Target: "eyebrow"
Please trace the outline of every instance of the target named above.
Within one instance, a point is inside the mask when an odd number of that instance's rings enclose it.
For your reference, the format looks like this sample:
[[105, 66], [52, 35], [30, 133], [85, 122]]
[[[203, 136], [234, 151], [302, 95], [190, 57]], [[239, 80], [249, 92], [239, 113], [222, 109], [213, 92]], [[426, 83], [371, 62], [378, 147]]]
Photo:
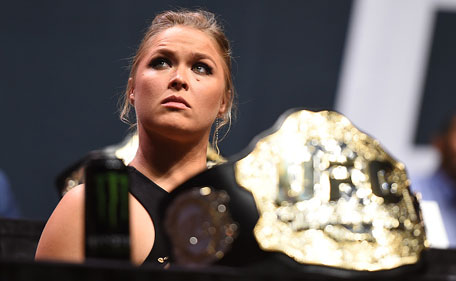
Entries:
[[212, 61], [213, 64], [217, 66], [217, 65], [214, 59], [210, 56], [206, 54], [197, 52], [192, 52], [192, 55], [193, 59], [197, 60], [202, 59], [207, 59], [211, 61]]
[[156, 53], [167, 56], [174, 58], [175, 58], [175, 56], [174, 52], [166, 48], [158, 48], [160, 49], [156, 50]]

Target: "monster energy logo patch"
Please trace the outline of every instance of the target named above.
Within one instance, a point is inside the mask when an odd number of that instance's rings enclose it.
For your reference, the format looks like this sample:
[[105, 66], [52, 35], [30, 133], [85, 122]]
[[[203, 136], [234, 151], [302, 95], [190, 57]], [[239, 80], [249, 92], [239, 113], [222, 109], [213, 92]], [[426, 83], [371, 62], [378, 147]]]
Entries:
[[128, 175], [120, 174], [113, 172], [108, 172], [101, 174], [97, 174], [95, 182], [96, 187], [97, 209], [97, 214], [98, 220], [104, 224], [109, 231], [115, 230], [122, 227], [122, 222], [128, 221]]

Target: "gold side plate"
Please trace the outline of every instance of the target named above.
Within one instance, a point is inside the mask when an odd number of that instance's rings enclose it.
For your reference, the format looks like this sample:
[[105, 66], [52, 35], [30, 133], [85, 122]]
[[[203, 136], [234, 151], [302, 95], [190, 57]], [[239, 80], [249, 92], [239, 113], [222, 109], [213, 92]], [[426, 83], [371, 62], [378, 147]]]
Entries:
[[427, 245], [423, 223], [417, 201], [409, 188], [409, 184], [404, 165], [396, 161], [383, 150], [377, 141], [354, 127], [347, 118], [338, 113], [329, 111], [313, 112], [302, 110], [291, 113], [283, 122], [277, 131], [260, 139], [250, 153], [235, 164], [236, 178], [238, 183], [253, 194], [260, 216], [254, 230], [254, 234], [262, 250], [282, 252], [299, 263], [329, 266], [352, 270], [373, 271], [391, 269], [404, 265], [418, 262], [421, 252]]

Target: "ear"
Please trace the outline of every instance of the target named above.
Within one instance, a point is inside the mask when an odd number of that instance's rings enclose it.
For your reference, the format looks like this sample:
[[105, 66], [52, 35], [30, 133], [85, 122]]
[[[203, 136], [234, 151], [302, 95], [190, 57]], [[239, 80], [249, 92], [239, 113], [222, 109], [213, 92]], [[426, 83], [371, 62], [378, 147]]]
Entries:
[[130, 104], [134, 106], [135, 97], [134, 92], [133, 78], [130, 77], [128, 80], [128, 88], [131, 90], [127, 93], [128, 97], [127, 97], [130, 103]]
[[222, 100], [219, 109], [218, 115], [219, 117], [226, 113], [226, 112], [228, 109], [228, 101], [230, 100], [231, 96], [231, 90], [229, 90], [223, 95]]

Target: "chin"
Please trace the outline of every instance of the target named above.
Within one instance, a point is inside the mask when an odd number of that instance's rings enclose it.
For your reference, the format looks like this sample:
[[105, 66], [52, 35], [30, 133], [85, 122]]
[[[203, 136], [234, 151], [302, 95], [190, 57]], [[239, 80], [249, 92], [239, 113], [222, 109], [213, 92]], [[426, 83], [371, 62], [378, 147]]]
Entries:
[[164, 124], [153, 130], [155, 134], [160, 135], [171, 140], [182, 142], [198, 140], [202, 138], [208, 138], [210, 131], [206, 130], [202, 130], [201, 128], [197, 128], [190, 126], [185, 126], [185, 124]]

